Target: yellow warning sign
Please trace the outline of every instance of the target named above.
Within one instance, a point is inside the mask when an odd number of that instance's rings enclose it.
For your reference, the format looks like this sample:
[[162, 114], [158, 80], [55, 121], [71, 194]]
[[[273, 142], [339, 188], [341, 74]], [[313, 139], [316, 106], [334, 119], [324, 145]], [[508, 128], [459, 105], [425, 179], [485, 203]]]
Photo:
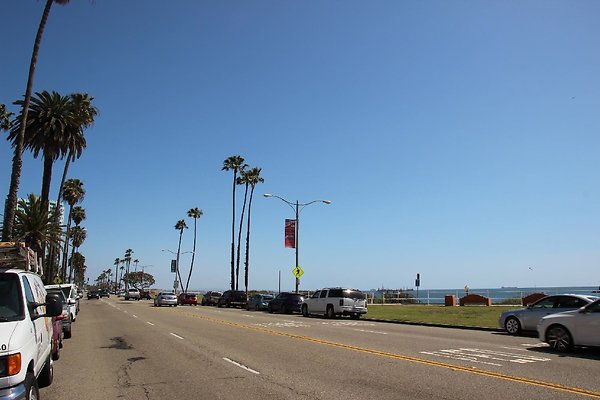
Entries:
[[297, 278], [300, 278], [304, 273], [300, 266], [296, 266], [292, 271], [293, 275]]

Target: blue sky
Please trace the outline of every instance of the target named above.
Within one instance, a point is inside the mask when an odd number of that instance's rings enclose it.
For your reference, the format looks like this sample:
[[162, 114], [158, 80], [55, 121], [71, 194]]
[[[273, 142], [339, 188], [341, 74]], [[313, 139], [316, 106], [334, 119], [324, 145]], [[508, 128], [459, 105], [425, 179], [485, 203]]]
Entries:
[[[195, 289], [226, 289], [229, 285], [232, 174], [221, 170], [223, 159], [240, 153], [249, 165], [261, 167], [265, 183], [258, 186], [252, 213], [250, 284], [251, 289], [277, 289], [280, 269], [283, 290], [294, 288], [294, 251], [283, 247], [284, 218], [293, 218], [293, 210], [277, 199], [261, 197], [270, 192], [292, 201], [333, 200], [331, 205], [315, 204], [301, 210], [300, 265], [304, 270], [301, 289], [331, 286], [413, 288], [416, 273], [421, 273], [421, 288], [600, 285], [599, 136], [600, 79], [599, 24], [600, 3], [593, 1], [183, 1], [176, 2], [103, 0], [52, 6], [38, 61], [33, 89], [91, 93], [100, 112], [93, 127], [86, 132], [88, 148], [70, 172], [85, 183], [88, 238], [82, 249], [92, 281], [129, 248], [163, 288], [171, 287], [170, 255], [160, 249], [176, 250], [178, 235], [173, 225], [192, 207], [202, 208], [195, 272], [190, 286]], [[32, 46], [44, 1], [4, 0], [1, 7], [0, 103], [10, 104], [24, 93]], [[42, 162], [26, 154], [19, 196], [41, 191]], [[0, 143], [0, 196], [8, 194], [12, 151], [7, 141]], [[55, 164], [52, 197], [56, 195], [63, 163]], [[183, 250], [192, 250], [191, 228], [185, 232]], [[186, 274], [190, 259], [183, 255], [181, 267]]]

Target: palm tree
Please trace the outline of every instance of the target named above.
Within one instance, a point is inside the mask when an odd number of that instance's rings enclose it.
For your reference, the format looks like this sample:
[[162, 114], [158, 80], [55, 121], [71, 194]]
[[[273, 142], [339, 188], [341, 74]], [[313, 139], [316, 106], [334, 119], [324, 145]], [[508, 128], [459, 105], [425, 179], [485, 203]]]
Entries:
[[[70, 97], [73, 109], [79, 128], [79, 134], [69, 137], [65, 145], [68, 149], [68, 155], [65, 163], [56, 201], [57, 208], [62, 202], [63, 192], [65, 182], [69, 168], [71, 162], [80, 157], [86, 146], [85, 138], [82, 131], [93, 124], [95, 117], [99, 111], [90, 103], [94, 99], [86, 93], [72, 93]], [[49, 247], [49, 267], [52, 268], [54, 264], [56, 256], [54, 255], [59, 251], [54, 247]], [[56, 213], [55, 223], [59, 224], [60, 213]]]
[[179, 267], [180, 251], [183, 231], [188, 228], [185, 222], [186, 221], [182, 219], [177, 222], [175, 226], [175, 229], [179, 231], [179, 238], [177, 254], [176, 261], [176, 275], [178, 280], [182, 283]]
[[[74, 282], [81, 284], [84, 280], [85, 273], [86, 269], [85, 262], [85, 258], [80, 252], [75, 252], [71, 257], [71, 265], [73, 265], [74, 271]], [[105, 272], [102, 273], [105, 274]]]
[[122, 259], [121, 262], [121, 267], [119, 269], [120, 273], [119, 277], [120, 276], [118, 284], [118, 288], [120, 289], [120, 285], [122, 280], [123, 280], [124, 269], [125, 269], [124, 265], [124, 261]]
[[[72, 261], [73, 254], [78, 251], [79, 247], [83, 244], [87, 236], [87, 233], [85, 229], [81, 227], [77, 224], [78, 225], [71, 229], [70, 236], [72, 243], [72, 248], [71, 259]], [[74, 267], [71, 263], [69, 271], [69, 282], [71, 282]]]
[[[83, 187], [83, 183], [78, 179], [69, 179], [65, 182], [64, 189], [64, 198], [70, 206], [67, 222], [66, 233], [66, 237], [68, 239], [71, 227], [71, 223], [73, 220], [73, 213], [75, 213], [75, 217], [79, 218], [81, 217], [81, 213], [74, 205], [82, 201], [85, 195], [85, 190]], [[65, 239], [63, 250], [62, 271], [63, 281], [66, 276], [67, 264], [68, 259], [67, 258], [69, 241]], [[52, 274], [49, 274], [48, 280], [52, 278]], [[83, 213], [83, 219], [85, 219], [85, 213]]]
[[127, 249], [125, 252], [124, 261], [126, 264], [125, 286], [125, 290], [129, 290], [129, 278], [128, 280], [129, 273], [129, 269], [132, 257], [133, 251], [132, 249]]
[[239, 275], [241, 252], [241, 246], [242, 232], [243, 224], [247, 201], [248, 191], [249, 187], [248, 172], [245, 170], [241, 170], [240, 175], [236, 181], [237, 185], [245, 185], [244, 199], [240, 219], [238, 232], [237, 253], [236, 259], [235, 286], [235, 290], [239, 290]]
[[115, 290], [117, 290], [118, 280], [119, 275], [118, 272], [118, 267], [120, 262], [120, 258], [116, 258], [113, 265], [115, 265]]
[[47, 242], [52, 243], [60, 241], [60, 228], [52, 223], [52, 216], [48, 215], [47, 211], [43, 209], [40, 198], [31, 193], [26, 200], [20, 200], [16, 215], [14, 227], [14, 236], [16, 240], [25, 242], [26, 245], [31, 248], [39, 254], [42, 250], [42, 243]]
[[20, 128], [15, 143], [15, 150], [12, 165], [11, 179], [8, 196], [5, 205], [2, 237], [4, 241], [9, 241], [12, 237], [12, 233], [17, 204], [17, 200], [22, 164], [22, 156], [25, 139], [25, 129], [28, 123], [28, 113], [32, 90], [34, 76], [38, 53], [45, 26], [53, 3], [55, 2], [62, 5], [67, 4], [70, 0], [47, 0], [44, 10], [37, 32], [34, 44], [29, 70], [24, 100], [22, 104], [22, 110], [20, 116]]
[[5, 104], [0, 104], [0, 131], [8, 131], [10, 128], [11, 120], [12, 115], [13, 117], [13, 113], [7, 111], [6, 108]]
[[[35, 93], [31, 100], [27, 124], [25, 128], [24, 147], [32, 151], [35, 159], [41, 154], [43, 159], [43, 173], [41, 194], [42, 204], [48, 204], [52, 173], [52, 168], [55, 161], [68, 155], [69, 149], [74, 146], [71, 142], [84, 142], [78, 145], [85, 147], [85, 139], [79, 134], [81, 130], [70, 96], [64, 96], [55, 91], [51, 93], [45, 91]], [[14, 145], [21, 130], [21, 120], [19, 117], [10, 132], [8, 138]], [[14, 104], [21, 105], [23, 101], [18, 100]]]
[[74, 206], [72, 209], [72, 221], [76, 224], [74, 225], [79, 226], [82, 221], [86, 219], [86, 212], [84, 208], [80, 206]]
[[247, 295], [248, 290], [249, 276], [249, 257], [250, 245], [249, 247], [250, 239], [251, 215], [251, 210], [253, 195], [255, 188], [256, 184], [260, 183], [264, 183], [264, 179], [260, 176], [261, 168], [255, 167], [248, 171], [248, 181], [251, 188], [250, 197], [248, 207], [248, 213], [247, 228], [246, 241], [245, 264], [245, 290]]
[[187, 211], [187, 216], [194, 219], [194, 235], [193, 244], [192, 257], [188, 276], [185, 287], [184, 293], [187, 293], [190, 279], [192, 274], [195, 258], [196, 252], [197, 230], [197, 220], [202, 217], [203, 211], [196, 207], [191, 209]]
[[237, 176], [238, 172], [244, 170], [247, 165], [244, 162], [244, 158], [238, 155], [234, 155], [236, 156], [231, 156], [225, 160], [224, 159], [222, 170], [228, 171], [233, 170], [233, 179], [232, 202], [232, 222], [231, 229], [232, 233], [231, 238], [231, 290], [234, 290], [235, 282], [235, 266], [234, 262], [235, 256], [235, 249], [234, 245], [235, 237], [235, 196], [237, 180]]

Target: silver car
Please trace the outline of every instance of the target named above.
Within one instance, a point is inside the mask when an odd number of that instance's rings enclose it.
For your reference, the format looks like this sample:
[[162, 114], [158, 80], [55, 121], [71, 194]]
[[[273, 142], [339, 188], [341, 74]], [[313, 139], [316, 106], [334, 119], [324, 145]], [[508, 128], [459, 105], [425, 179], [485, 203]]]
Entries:
[[538, 334], [540, 339], [548, 344], [554, 349], [558, 351], [566, 351], [570, 349], [574, 346], [600, 346], [600, 304], [600, 299], [578, 310], [561, 313], [548, 316], [541, 319], [538, 325]]
[[162, 306], [164, 305], [177, 307], [177, 298], [175, 294], [171, 292], [160, 292], [154, 299], [154, 306]]
[[536, 331], [539, 320], [548, 315], [578, 309], [598, 299], [598, 297], [572, 294], [562, 294], [560, 295], [553, 295], [545, 297], [531, 304], [526, 308], [507, 311], [503, 312], [498, 320], [499, 326], [512, 335], [517, 335], [524, 331]]

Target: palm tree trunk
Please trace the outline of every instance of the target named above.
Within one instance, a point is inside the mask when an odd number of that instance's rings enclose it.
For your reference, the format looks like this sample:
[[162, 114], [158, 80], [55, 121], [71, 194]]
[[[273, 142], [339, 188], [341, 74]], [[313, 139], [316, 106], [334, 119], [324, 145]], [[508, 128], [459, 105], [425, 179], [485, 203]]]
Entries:
[[69, 237], [71, 225], [72, 217], [72, 212], [73, 206], [70, 206], [68, 218], [67, 222], [67, 226], [65, 236], [65, 242], [63, 247], [62, 264], [62, 269], [61, 273], [63, 281], [65, 280], [66, 276], [67, 262], [67, 258], [69, 243]]
[[182, 287], [183, 285], [181, 278], [180, 270], [179, 268], [180, 254], [181, 240], [182, 242], [183, 227], [180, 231], [180, 234], [178, 246], [176, 264], [176, 273], [177, 277]]
[[33, 82], [39, 49], [45, 26], [53, 1], [54, 0], [47, 0], [35, 39], [30, 65], [22, 112], [22, 121], [16, 141], [15, 150], [13, 159], [10, 185], [4, 212], [3, 229], [3, 241], [8, 241], [12, 239], [13, 228], [16, 211], [18, 192], [22, 167], [22, 155], [24, 146], [25, 130], [27, 122], [28, 111], [32, 92]]
[[253, 196], [254, 188], [255, 188], [253, 184], [252, 187], [248, 207], [247, 231], [246, 237], [246, 241], [245, 264], [245, 290], [247, 295], [248, 291], [249, 275], [249, 254], [250, 246], [249, 248], [250, 238], [251, 214], [251, 208]]
[[196, 249], [197, 228], [197, 219], [198, 218], [194, 217], [194, 236], [193, 243], [192, 258], [190, 266], [190, 268], [185, 287], [184, 293], [187, 293], [189, 285], [189, 283], [192, 273], [195, 259]]
[[[70, 164], [71, 160], [73, 156], [71, 151], [69, 155], [66, 160], [58, 193], [53, 223], [56, 225], [59, 225], [60, 220], [60, 215], [58, 212], [61, 206], [64, 185]], [[56, 256], [59, 251], [59, 245], [54, 245], [50, 246], [47, 267], [47, 279], [51, 279], [53, 275], [54, 270], [56, 266], [55, 263]]]
[[[48, 213], [50, 208], [49, 207], [49, 196], [51, 181], [53, 162], [54, 162], [52, 158], [44, 155], [44, 165], [43, 174], [41, 195], [40, 199], [43, 212]], [[44, 240], [41, 244], [41, 253], [37, 256], [42, 258], [42, 264], [46, 258], [45, 255], [46, 243]]]
[[236, 277], [235, 290], [239, 290], [239, 271], [240, 267], [241, 249], [241, 243], [243, 224], [248, 192], [248, 183], [246, 183], [245, 188], [244, 200], [240, 220], [238, 235], [237, 251], [236, 270]]
[[235, 264], [234, 266], [235, 250], [234, 244], [235, 238], [235, 197], [236, 187], [237, 169], [234, 169], [234, 174], [232, 196], [232, 225], [231, 258], [231, 290], [235, 290]]

